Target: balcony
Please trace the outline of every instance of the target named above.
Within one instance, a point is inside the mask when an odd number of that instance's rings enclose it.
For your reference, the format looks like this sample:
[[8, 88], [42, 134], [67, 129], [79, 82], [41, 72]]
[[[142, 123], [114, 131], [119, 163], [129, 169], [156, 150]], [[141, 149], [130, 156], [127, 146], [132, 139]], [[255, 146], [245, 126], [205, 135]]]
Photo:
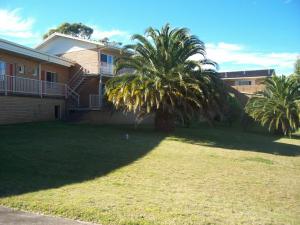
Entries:
[[232, 85], [234, 86], [231, 86], [240, 92], [246, 94], [253, 94], [259, 91], [263, 91], [265, 87], [266, 86], [261, 84], [259, 85]]
[[110, 76], [114, 76], [114, 66], [110, 64], [102, 63], [101, 64], [100, 69], [100, 73], [104, 75]]
[[100, 69], [101, 74], [109, 76], [113, 76], [117, 75], [118, 76], [122, 75], [126, 73], [133, 73], [134, 71], [133, 69], [129, 68], [124, 68], [119, 71], [117, 72], [119, 73], [115, 73], [114, 68], [114, 66], [112, 65], [108, 66], [101, 66]]
[[49, 96], [54, 97], [63, 97], [67, 98], [68, 94], [68, 87], [67, 85], [62, 83], [52, 82], [40, 80], [21, 77], [16, 76], [4, 75], [0, 75], [0, 94], [11, 95], [25, 95], [45, 97]]

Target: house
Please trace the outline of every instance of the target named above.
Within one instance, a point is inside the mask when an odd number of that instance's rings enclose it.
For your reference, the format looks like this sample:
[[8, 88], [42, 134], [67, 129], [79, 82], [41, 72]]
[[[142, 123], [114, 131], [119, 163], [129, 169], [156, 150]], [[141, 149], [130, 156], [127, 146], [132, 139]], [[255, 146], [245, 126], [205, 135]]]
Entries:
[[219, 73], [219, 75], [224, 82], [235, 89], [244, 94], [248, 95], [252, 95], [256, 92], [261, 91], [265, 88], [263, 82], [266, 78], [271, 76], [275, 74], [275, 73], [274, 69], [265, 69], [263, 70], [257, 70], [239, 71], [223, 72]]
[[[116, 75], [120, 75], [129, 69], [125, 69], [117, 74], [114, 71], [114, 61], [120, 57], [124, 57], [121, 52], [121, 48], [117, 43], [111, 42], [89, 40], [58, 33], [54, 33], [47, 38], [40, 44], [35, 49], [26, 47], [0, 38], [0, 124], [46, 120], [63, 119], [70, 115], [71, 111], [75, 115], [80, 112], [80, 118], [95, 122], [110, 123], [132, 123], [134, 119], [133, 115], [114, 114], [113, 116], [103, 110], [105, 85], [106, 81]], [[249, 95], [264, 88], [262, 82], [265, 78], [274, 74], [274, 70], [262, 70], [227, 72], [219, 73], [220, 77], [228, 84], [240, 92]]]
[[[58, 33], [55, 33], [51, 35], [35, 48], [38, 50], [49, 54], [67, 58], [76, 62], [76, 69], [73, 75], [68, 82], [69, 87], [80, 95], [80, 105], [76, 108], [87, 109], [99, 109], [103, 103], [103, 95], [105, 87], [105, 82], [112, 77], [115, 76], [114, 71], [114, 62], [116, 58], [121, 57], [121, 49], [119, 45], [115, 43], [111, 43], [88, 40]], [[125, 72], [123, 70], [119, 73]]]
[[70, 77], [70, 68], [76, 64], [71, 60], [42, 52], [34, 49], [22, 46], [6, 40], [0, 39], [0, 124], [44, 120], [63, 118], [65, 114], [66, 100], [68, 98], [74, 97], [70, 89], [67, 84]]
[[0, 124], [34, 121], [57, 119], [65, 118], [67, 114], [70, 110], [99, 110], [103, 102], [103, 95], [106, 81], [115, 75], [113, 65], [115, 58], [120, 56], [120, 48], [117, 44], [104, 43], [78, 38], [63, 34], [55, 33], [50, 36], [34, 49], [22, 46], [0, 38]]

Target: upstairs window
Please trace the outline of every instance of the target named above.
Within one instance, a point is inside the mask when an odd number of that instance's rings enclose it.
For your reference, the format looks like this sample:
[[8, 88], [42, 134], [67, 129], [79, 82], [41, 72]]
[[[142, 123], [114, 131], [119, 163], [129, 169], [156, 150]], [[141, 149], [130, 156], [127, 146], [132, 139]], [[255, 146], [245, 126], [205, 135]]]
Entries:
[[101, 64], [107, 64], [112, 65], [113, 63], [113, 56], [104, 54], [101, 54]]
[[101, 54], [100, 57], [101, 64], [100, 68], [100, 72], [105, 74], [109, 74], [112, 75], [113, 73], [113, 56], [111, 55]]

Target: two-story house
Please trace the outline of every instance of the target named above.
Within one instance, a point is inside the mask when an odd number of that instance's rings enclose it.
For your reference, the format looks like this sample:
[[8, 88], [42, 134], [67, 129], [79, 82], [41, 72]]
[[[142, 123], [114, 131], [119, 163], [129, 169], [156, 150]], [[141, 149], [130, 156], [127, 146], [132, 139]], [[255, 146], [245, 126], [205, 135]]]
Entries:
[[106, 80], [115, 75], [113, 65], [115, 58], [120, 56], [120, 47], [111, 44], [82, 39], [63, 34], [55, 33], [50, 36], [46, 39], [34, 49], [19, 45], [12, 42], [0, 39], [0, 124], [33, 121], [57, 119], [65, 118], [69, 110], [95, 110], [100, 109], [103, 101], [104, 88]]
[[241, 93], [248, 95], [252, 95], [257, 92], [263, 90], [265, 86], [263, 82], [266, 78], [271, 76], [275, 74], [275, 73], [274, 69], [266, 69], [264, 70], [255, 70], [241, 71], [237, 71], [223, 72], [219, 73], [220, 78], [227, 84], [237, 90]]
[[[0, 124], [46, 120], [58, 119], [65, 118], [70, 111], [77, 112], [75, 111], [84, 112], [97, 120], [105, 121], [109, 120], [116, 123], [127, 121], [133, 121], [134, 117], [132, 115], [112, 118], [99, 113], [103, 105], [103, 99], [106, 81], [114, 76], [114, 62], [116, 58], [121, 57], [121, 46], [111, 43], [88, 40], [58, 33], [54, 33], [46, 39], [34, 49], [23, 46], [6, 40], [0, 39]], [[274, 69], [268, 70], [259, 70], [247, 71], [225, 72], [219, 73], [220, 77], [228, 84], [238, 91], [248, 96], [264, 88], [262, 82], [265, 78], [274, 75]]]
[[71, 36], [58, 33], [54, 33], [37, 46], [36, 49], [49, 54], [67, 58], [76, 62], [77, 63], [75, 72], [68, 82], [68, 85], [76, 92], [80, 94], [80, 104], [76, 108], [87, 109], [96, 109], [101, 107], [103, 100], [103, 95], [105, 87], [105, 82], [114, 75], [114, 62], [117, 57], [120, 57], [121, 49], [118, 45], [113, 45], [109, 43], [103, 43], [101, 42], [88, 40]]

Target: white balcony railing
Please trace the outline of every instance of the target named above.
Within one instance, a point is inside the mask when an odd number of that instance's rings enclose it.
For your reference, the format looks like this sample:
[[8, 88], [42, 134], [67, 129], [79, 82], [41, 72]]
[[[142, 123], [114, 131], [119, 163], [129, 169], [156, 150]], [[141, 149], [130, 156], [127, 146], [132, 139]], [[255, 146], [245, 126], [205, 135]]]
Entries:
[[52, 96], [63, 97], [67, 98], [68, 94], [67, 88], [68, 86], [66, 84], [54, 82], [45, 81], [41, 80], [33, 79], [22, 77], [6, 75], [0, 75], [0, 93], [9, 94], [22, 94], [27, 95], [48, 96]]
[[118, 71], [119, 72], [115, 74], [114, 67], [113, 65], [104, 65], [106, 66], [101, 65], [100, 70], [101, 73], [107, 75], [111, 76], [118, 75], [122, 75], [126, 73], [134, 73], [134, 69], [128, 68], [124, 68]]
[[111, 77], [114, 73], [114, 66], [111, 64], [101, 64], [100, 68], [100, 72], [103, 74], [107, 75], [111, 75]]

